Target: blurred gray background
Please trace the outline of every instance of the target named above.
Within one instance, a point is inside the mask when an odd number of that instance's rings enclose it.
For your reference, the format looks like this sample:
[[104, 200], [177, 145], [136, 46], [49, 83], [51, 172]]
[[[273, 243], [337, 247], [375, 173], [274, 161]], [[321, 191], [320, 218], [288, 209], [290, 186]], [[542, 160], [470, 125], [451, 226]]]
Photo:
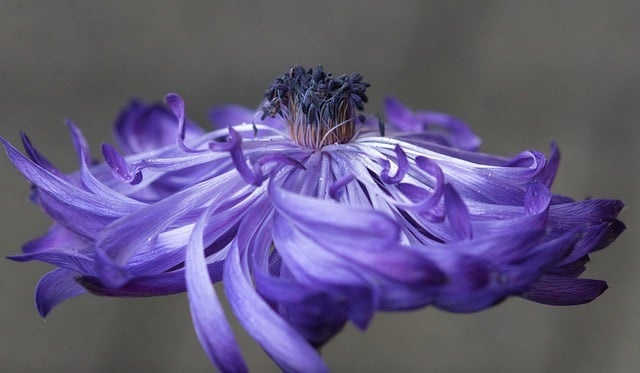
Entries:
[[[638, 1], [315, 1], [221, 2], [211, 1], [155, 2], [9, 1], [0, 1], [0, 134], [15, 144], [19, 143], [18, 129], [27, 132], [42, 152], [67, 172], [77, 167], [63, 119], [70, 117], [84, 130], [97, 157], [99, 143], [110, 140], [111, 126], [119, 109], [132, 96], [156, 101], [169, 92], [179, 92], [185, 98], [189, 115], [204, 125], [208, 107], [226, 103], [257, 104], [269, 80], [295, 63], [313, 66], [319, 62], [334, 73], [361, 71], [371, 84], [369, 111], [380, 111], [384, 95], [393, 94], [413, 108], [427, 108], [452, 113], [466, 120], [483, 139], [485, 151], [509, 156], [529, 147], [547, 151], [550, 141], [557, 141], [564, 155], [554, 191], [580, 198], [594, 196], [624, 199], [628, 206], [621, 216], [630, 228], [611, 248], [594, 255], [586, 276], [609, 280], [610, 289], [592, 304], [570, 308], [551, 307], [514, 299], [479, 314], [457, 315], [430, 309], [409, 313], [377, 315], [366, 334], [349, 327], [322, 350], [330, 367], [337, 372], [369, 371], [374, 372], [633, 372], [640, 364], [639, 228], [638, 165], [640, 105], [640, 6]], [[192, 330], [186, 297], [182, 296], [150, 299], [111, 299], [83, 296], [62, 305], [43, 322], [33, 306], [33, 288], [48, 265], [16, 263], [0, 260], [0, 372], [42, 372], [213, 371]], [[2, 256], [18, 253], [22, 243], [46, 231], [50, 221], [28, 202], [29, 187], [4, 156], [0, 156], [0, 189]], [[278, 371], [258, 346], [234, 323], [249, 367], [258, 372]]]

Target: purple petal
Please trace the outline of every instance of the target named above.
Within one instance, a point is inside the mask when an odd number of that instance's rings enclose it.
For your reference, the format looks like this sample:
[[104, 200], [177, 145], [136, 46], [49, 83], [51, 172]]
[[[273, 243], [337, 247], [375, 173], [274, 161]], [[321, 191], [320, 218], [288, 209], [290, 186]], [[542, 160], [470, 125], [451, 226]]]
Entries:
[[[140, 209], [107, 226], [101, 231], [96, 240], [97, 254], [97, 261], [103, 273], [105, 284], [112, 288], [116, 288], [123, 285], [126, 280], [122, 269], [128, 260], [136, 251], [140, 251], [147, 247], [149, 240], [155, 237], [186, 214], [192, 213], [208, 203], [220, 197], [223, 202], [227, 195], [238, 190], [226, 190], [224, 183], [234, 176], [232, 175], [225, 178], [213, 178], [180, 191], [156, 203]], [[233, 183], [226, 186], [233, 186]]]
[[[284, 219], [279, 214], [274, 217], [274, 240], [280, 249], [283, 258], [297, 260], [301, 268], [305, 268], [319, 278], [323, 278], [327, 281], [340, 281], [339, 273], [341, 268], [351, 272], [361, 274], [355, 276], [351, 282], [347, 276], [342, 277], [343, 283], [368, 285], [368, 279], [375, 275], [390, 281], [410, 285], [431, 285], [443, 283], [444, 279], [440, 270], [427, 258], [417, 251], [398, 245], [389, 244], [382, 246], [374, 246], [362, 249], [354, 245], [328, 243], [320, 238], [313, 240], [304, 235], [294, 231], [295, 222]], [[308, 248], [300, 253], [290, 251], [296, 247], [303, 247]], [[316, 263], [316, 269], [308, 268]], [[348, 235], [348, 231], [344, 231], [342, 235]], [[319, 271], [324, 267], [325, 274]]]
[[185, 107], [183, 99], [179, 95], [172, 93], [170, 93], [165, 96], [165, 100], [173, 112], [176, 117], [178, 121], [178, 135], [180, 139], [184, 140], [185, 134]]
[[565, 265], [581, 259], [590, 253], [606, 247], [612, 243], [627, 227], [617, 219], [612, 222], [605, 222], [585, 229], [582, 235], [576, 244], [570, 255], [563, 259], [559, 265]]
[[550, 208], [550, 214], [549, 219], [555, 223], [573, 224], [598, 224], [604, 221], [611, 221], [615, 220], [617, 216], [624, 206], [624, 202], [617, 200], [595, 199], [589, 199], [583, 201], [568, 203], [553, 205]]
[[260, 186], [266, 178], [263, 173], [262, 166], [274, 162], [283, 165], [288, 165], [298, 167], [304, 169], [304, 165], [292, 158], [283, 154], [276, 153], [266, 154], [254, 161], [252, 167], [248, 166], [242, 147], [242, 136], [234, 128], [230, 127], [228, 141], [224, 143], [220, 143], [214, 142], [209, 144], [209, 148], [214, 151], [229, 151], [234, 165], [238, 172], [248, 185]]
[[115, 122], [114, 129], [114, 137], [118, 145], [126, 154], [133, 154], [141, 151], [135, 144], [136, 139], [145, 139], [144, 134], [138, 136], [140, 129], [144, 130], [144, 128], [137, 125], [137, 118], [144, 109], [146, 105], [138, 100], [131, 100], [127, 106], [121, 110]]
[[547, 160], [547, 164], [543, 172], [539, 175], [538, 180], [545, 185], [550, 188], [555, 178], [557, 171], [559, 167], [560, 159], [560, 153], [558, 147], [555, 142], [551, 142], [551, 147], [550, 154]]
[[[475, 135], [464, 122], [454, 117], [444, 113], [421, 111], [416, 113], [416, 115], [423, 123], [427, 125], [427, 132], [433, 131], [432, 126], [439, 126], [443, 133], [441, 134], [445, 139], [445, 144], [453, 147], [473, 151], [477, 151], [481, 144], [480, 138]], [[438, 134], [437, 129], [434, 133]]]
[[384, 106], [385, 114], [389, 122], [398, 127], [400, 130], [410, 132], [417, 132], [423, 130], [423, 124], [414, 118], [413, 113], [397, 99], [393, 97], [387, 97], [384, 101]]
[[472, 238], [472, 233], [469, 212], [466, 206], [455, 189], [450, 184], [446, 184], [444, 189], [445, 209], [446, 216], [450, 226], [452, 237], [456, 240], [464, 240]]
[[[156, 104], [149, 105], [138, 101], [132, 101], [127, 107], [122, 110], [116, 122], [114, 135], [118, 145], [122, 149], [125, 154], [133, 154], [156, 150], [165, 147], [176, 144], [176, 140], [178, 137], [178, 122], [176, 116], [170, 112], [163, 106]], [[196, 125], [185, 117], [185, 138], [197, 137], [205, 132]]]
[[348, 318], [363, 330], [367, 326], [371, 319], [378, 300], [377, 288], [373, 287], [374, 279], [372, 271], [365, 269], [352, 261], [320, 246], [317, 241], [312, 241], [299, 231], [292, 228], [290, 223], [276, 214], [274, 218], [272, 233], [274, 242], [284, 262], [298, 280], [306, 284], [339, 296], [348, 301]]
[[204, 228], [210, 215], [208, 209], [198, 220], [194, 228], [186, 250], [185, 269], [185, 278], [190, 308], [194, 326], [197, 336], [210, 359], [221, 371], [236, 372], [247, 372], [248, 370], [241, 355], [239, 348], [224, 313], [213, 286], [204, 256], [203, 237]]
[[406, 183], [401, 183], [396, 185], [399, 191], [413, 202], [412, 204], [397, 204], [397, 206], [410, 211], [419, 213], [423, 215], [432, 217], [435, 219], [438, 214], [433, 209], [439, 204], [444, 192], [444, 176], [439, 166], [432, 160], [422, 156], [418, 156], [415, 160], [416, 165], [418, 169], [433, 178], [435, 182], [429, 191], [422, 186]]
[[242, 148], [242, 136], [234, 129], [230, 126], [228, 140], [226, 143], [211, 143], [209, 146], [212, 151], [229, 151], [235, 167], [241, 176], [248, 184], [258, 186], [263, 182], [264, 178], [259, 168], [253, 168], [248, 166]]
[[131, 211], [131, 206], [102, 196], [98, 197], [81, 189], [74, 185], [48, 172], [38, 165], [27, 159], [5, 140], [0, 138], [14, 166], [30, 181], [37, 186], [36, 195], [37, 201], [51, 217], [71, 230], [85, 236], [94, 237], [101, 228], [114, 217], [119, 217]]
[[35, 301], [37, 309], [40, 315], [45, 318], [53, 308], [62, 302], [68, 299], [82, 294], [86, 292], [75, 280], [78, 274], [68, 270], [59, 268], [48, 273], [41, 278], [36, 288]]
[[91, 164], [91, 159], [88, 142], [79, 129], [71, 120], [67, 119], [66, 122], [71, 134], [72, 140], [76, 153], [81, 161], [81, 163], [87, 164], [87, 165]]
[[142, 175], [141, 171], [133, 169], [123, 157], [109, 144], [102, 144], [102, 151], [106, 162], [109, 166], [116, 177], [123, 181], [134, 185], [139, 184], [142, 180]]
[[329, 195], [332, 199], [336, 200], [338, 199], [340, 195], [342, 190], [346, 185], [355, 180], [355, 176], [351, 174], [349, 174], [337, 180], [330, 186], [329, 191]]
[[409, 168], [409, 163], [406, 155], [400, 146], [396, 145], [394, 149], [397, 157], [397, 169], [396, 174], [392, 177], [389, 175], [390, 165], [389, 161], [385, 161], [383, 169], [380, 175], [382, 181], [387, 184], [397, 184], [403, 179]]
[[[183, 268], [178, 270], [169, 272], [152, 275], [136, 277], [132, 277], [126, 284], [116, 289], [109, 288], [104, 286], [99, 278], [94, 276], [83, 276], [77, 280], [83, 287], [93, 294], [101, 296], [124, 297], [142, 297], [161, 296], [186, 292], [185, 275], [185, 270]], [[222, 277], [222, 272], [223, 262], [216, 262], [207, 265], [209, 276], [212, 282], [219, 282]]]
[[496, 266], [492, 265], [484, 259], [468, 255], [440, 252], [442, 253], [431, 253], [430, 257], [434, 258], [445, 272], [449, 281], [447, 285], [441, 289], [434, 301], [435, 306], [451, 312], [472, 312], [486, 308], [494, 304], [506, 296], [505, 291], [498, 285], [498, 279], [506, 277]]
[[[275, 117], [273, 118], [268, 116], [264, 118], [260, 117], [261, 111], [252, 110], [238, 105], [225, 105], [214, 108], [209, 111], [209, 119], [216, 127], [221, 128], [238, 125], [244, 123], [255, 124], [260, 123], [272, 128], [282, 130], [287, 126], [285, 120], [280, 117]], [[272, 131], [265, 131], [259, 128], [255, 135], [259, 137], [272, 134]]]
[[361, 268], [332, 251], [327, 250], [316, 241], [309, 238], [299, 230], [294, 228], [291, 220], [283, 218], [281, 214], [275, 214], [273, 221], [273, 240], [283, 261], [298, 280], [308, 284], [317, 284], [319, 280], [329, 288], [347, 286], [370, 286], [371, 284]]
[[479, 148], [481, 142], [480, 138], [475, 135], [464, 122], [450, 115], [437, 112], [423, 111], [414, 112], [402, 104], [396, 99], [392, 97], [387, 97], [384, 103], [386, 115], [390, 123], [402, 131], [413, 132], [423, 136], [430, 140], [443, 145], [466, 150], [475, 151]]
[[528, 186], [525, 195], [524, 199], [524, 203], [525, 213], [528, 215], [534, 215], [543, 213], [547, 210], [551, 201], [552, 195], [548, 187], [543, 184], [539, 182], [534, 182]]
[[321, 346], [342, 329], [348, 319], [349, 309], [348, 304], [340, 294], [332, 293], [319, 289], [315, 286], [309, 286], [295, 280], [281, 260], [273, 260], [280, 257], [277, 252], [271, 253], [271, 236], [270, 227], [263, 225], [256, 236], [253, 254], [250, 259], [250, 263], [256, 286], [257, 292], [268, 301], [276, 304], [275, 310], [308, 341], [315, 346]]
[[195, 150], [188, 147], [186, 145], [184, 142], [186, 135], [186, 124], [185, 107], [183, 99], [179, 95], [172, 93], [168, 93], [165, 97], [166, 102], [170, 107], [176, 117], [178, 121], [177, 142], [178, 146], [184, 151], [189, 153], [200, 152], [199, 150]]
[[54, 265], [58, 267], [65, 268], [78, 273], [86, 275], [95, 275], [95, 265], [93, 260], [87, 256], [79, 253], [74, 248], [68, 248], [66, 249], [62, 249], [43, 251], [33, 253], [14, 256], [9, 256], [8, 259], [19, 262], [25, 262], [35, 260], [40, 261]]
[[24, 253], [29, 254], [59, 248], [73, 248], [78, 251], [81, 247], [90, 245], [86, 240], [59, 224], [54, 224], [46, 234], [23, 245], [22, 249]]
[[[111, 199], [103, 198], [98, 201], [97, 198], [95, 204], [86, 206], [81, 198], [77, 198], [76, 205], [68, 204], [68, 197], [74, 198], [78, 196], [84, 197], [75, 190], [67, 190], [65, 186], [54, 194], [47, 193], [46, 191], [39, 189], [35, 190], [36, 201], [51, 218], [73, 232], [89, 240], [94, 239], [98, 233], [107, 225], [115, 219], [112, 215], [118, 214], [118, 211], [113, 211], [114, 208], [120, 208]], [[111, 206], [104, 206], [107, 202], [111, 202]]]
[[587, 279], [580, 279], [549, 275], [542, 277], [529, 288], [526, 292], [521, 295], [522, 297], [535, 302], [551, 305], [561, 306], [582, 304], [590, 302], [603, 293], [608, 287], [606, 281]]
[[[232, 244], [224, 268], [223, 283], [228, 300], [237, 318], [244, 327], [260, 344], [281, 368], [286, 371], [307, 372], [327, 372], [328, 369], [316, 350], [292, 327], [270, 308], [268, 304], [258, 295], [253, 287], [247, 259], [251, 247], [239, 247], [236, 239]], [[244, 235], [251, 236], [260, 223], [261, 214], [248, 214], [242, 227], [243, 232], [239, 232], [239, 237]]]
[[65, 180], [66, 176], [54, 166], [50, 162], [50, 161], [35, 149], [27, 135], [22, 132], [20, 132], [21, 137], [23, 145], [27, 154], [31, 160], [49, 172]]
[[514, 230], [498, 235], [494, 235], [451, 243], [441, 249], [445, 251], [453, 251], [459, 254], [464, 254], [478, 257], [496, 264], [504, 265], [505, 264], [516, 263], [524, 259], [536, 246], [545, 232], [540, 229], [527, 229], [525, 230]]
[[[277, 210], [287, 216], [288, 220], [300, 222], [299, 228], [312, 237], [320, 237], [330, 243], [339, 243], [361, 247], [382, 247], [398, 241], [400, 232], [398, 225], [391, 219], [383, 214], [375, 212], [371, 209], [362, 208], [340, 204], [330, 200], [323, 200], [301, 196], [287, 191], [274, 185], [270, 185], [268, 190], [272, 203]], [[340, 224], [336, 224], [336, 217], [340, 217]]]
[[[548, 272], [555, 266], [573, 250], [580, 236], [580, 229], [574, 229], [557, 238], [538, 244], [531, 250], [523, 250], [520, 257], [522, 258], [518, 264], [544, 272]], [[525, 243], [522, 247], [527, 247]], [[516, 262], [516, 257], [512, 260]]]
[[254, 123], [256, 117], [255, 112], [245, 107], [238, 105], [226, 105], [211, 109], [209, 112], [209, 118], [218, 128], [225, 128], [244, 123]]

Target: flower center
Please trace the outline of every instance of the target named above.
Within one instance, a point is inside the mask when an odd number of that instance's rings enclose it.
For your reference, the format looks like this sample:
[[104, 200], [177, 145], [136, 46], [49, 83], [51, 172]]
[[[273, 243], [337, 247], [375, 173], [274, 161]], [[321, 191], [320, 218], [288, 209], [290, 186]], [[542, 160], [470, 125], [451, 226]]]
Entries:
[[266, 101], [262, 108], [263, 112], [262, 119], [267, 116], [274, 117], [278, 115], [285, 119], [288, 123], [292, 139], [297, 143], [303, 146], [315, 148], [320, 148], [326, 145], [349, 142], [356, 135], [356, 125], [364, 120], [364, 116], [358, 112], [364, 109], [364, 103], [368, 101], [365, 92], [369, 84], [362, 81], [362, 75], [358, 73], [344, 74], [334, 78], [331, 73], [325, 73], [321, 65], [314, 69], [305, 70], [302, 66], [295, 65], [286, 73], [276, 78], [265, 93]]

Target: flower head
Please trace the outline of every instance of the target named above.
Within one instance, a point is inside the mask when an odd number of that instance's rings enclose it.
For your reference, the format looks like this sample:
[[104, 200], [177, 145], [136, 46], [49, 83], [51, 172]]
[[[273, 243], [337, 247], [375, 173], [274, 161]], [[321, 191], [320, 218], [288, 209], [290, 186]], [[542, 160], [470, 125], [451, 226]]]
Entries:
[[117, 118], [115, 137], [121, 153], [108, 143], [101, 147], [105, 162], [92, 164], [87, 143], [75, 124], [68, 122], [81, 169], [69, 175], [58, 170], [23, 136], [27, 157], [2, 139], [12, 164], [33, 184], [33, 199], [55, 222], [49, 232], [24, 246], [22, 255], [11, 257], [18, 261], [40, 260], [58, 267], [41, 279], [36, 291], [36, 304], [43, 317], [61, 301], [86, 292], [104, 296], [135, 297], [163, 295], [187, 291], [195, 330], [210, 359], [223, 371], [247, 370], [212, 283], [221, 281], [235, 317], [284, 371], [327, 371], [317, 351], [349, 321], [364, 330], [377, 310], [396, 311], [432, 306], [453, 312], [473, 312], [489, 307], [512, 295], [555, 306], [588, 303], [607, 289], [604, 281], [579, 278], [591, 252], [608, 246], [625, 228], [616, 217], [624, 205], [620, 201], [600, 199], [578, 201], [549, 191], [560, 161], [554, 144], [548, 156], [532, 150], [507, 158], [477, 152], [480, 141], [462, 121], [442, 113], [410, 110], [392, 97], [385, 102], [386, 120], [362, 114], [368, 85], [358, 73], [336, 77], [321, 70], [294, 66], [270, 85], [258, 112], [233, 105], [212, 110], [211, 118], [224, 128], [206, 132], [186, 118], [184, 102], [175, 94], [167, 95], [167, 107], [134, 101]]

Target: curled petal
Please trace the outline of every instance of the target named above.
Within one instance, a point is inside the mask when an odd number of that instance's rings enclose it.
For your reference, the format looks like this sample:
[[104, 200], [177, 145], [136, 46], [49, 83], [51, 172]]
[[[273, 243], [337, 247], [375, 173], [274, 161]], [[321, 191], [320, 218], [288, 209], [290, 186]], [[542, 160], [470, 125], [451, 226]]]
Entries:
[[413, 202], [412, 204], [399, 203], [397, 206], [407, 210], [427, 214], [433, 217], [437, 217], [437, 213], [433, 210], [440, 201], [444, 193], [445, 187], [444, 176], [442, 171], [435, 162], [425, 157], [419, 156], [414, 160], [419, 169], [435, 179], [435, 183], [432, 188], [431, 192], [427, 191], [426, 188], [417, 185], [406, 183], [397, 184], [398, 190]]
[[114, 175], [123, 181], [134, 185], [139, 184], [142, 180], [142, 172], [133, 168], [128, 163], [111, 145], [104, 143], [106, 144], [102, 144], [102, 151], [106, 162], [110, 167]]
[[304, 165], [292, 158], [282, 154], [267, 154], [257, 159], [250, 168], [247, 162], [242, 147], [242, 137], [234, 128], [230, 127], [228, 141], [224, 143], [213, 142], [209, 144], [210, 149], [214, 151], [229, 151], [234, 165], [241, 176], [248, 184], [259, 187], [266, 178], [261, 167], [268, 163], [275, 162], [284, 165], [288, 165], [298, 167], [304, 169]]
[[528, 186], [525, 195], [524, 199], [524, 203], [525, 213], [528, 215], [534, 215], [542, 213], [548, 209], [552, 199], [552, 195], [549, 189], [543, 184], [539, 182], [534, 182]]
[[37, 309], [40, 315], [45, 318], [53, 308], [62, 302], [73, 297], [83, 294], [87, 291], [75, 281], [78, 274], [63, 268], [59, 268], [46, 274], [39, 282], [36, 288], [35, 301]]
[[248, 184], [257, 186], [261, 185], [264, 179], [263, 175], [247, 165], [244, 154], [242, 150], [242, 136], [234, 129], [230, 126], [229, 131], [228, 141], [224, 143], [210, 143], [209, 148], [214, 151], [229, 151], [234, 165], [241, 176]]
[[[176, 144], [176, 138], [178, 138], [179, 128], [177, 119], [175, 115], [163, 106], [158, 104], [147, 104], [140, 101], [133, 100], [121, 112], [116, 121], [114, 135], [117, 143], [125, 154], [134, 154], [152, 151]], [[201, 135], [205, 132], [192, 122], [185, 118], [184, 127], [185, 138], [195, 137]]]
[[555, 178], [557, 171], [559, 167], [560, 159], [560, 154], [559, 149], [555, 142], [551, 142], [550, 154], [547, 160], [545, 170], [538, 176], [537, 180], [545, 185], [550, 188]]
[[414, 132], [435, 143], [471, 151], [475, 151], [479, 148], [481, 141], [469, 128], [465, 123], [458, 119], [449, 115], [437, 112], [421, 111], [414, 112], [392, 97], [387, 97], [384, 102], [386, 115], [390, 123], [402, 131]]
[[186, 124], [185, 107], [183, 99], [178, 95], [174, 93], [166, 94], [165, 100], [173, 112], [176, 117], [178, 121], [177, 142], [178, 146], [184, 151], [189, 153], [200, 152], [200, 150], [191, 149], [184, 143], [187, 125]]
[[79, 158], [80, 162], [88, 165], [91, 164], [91, 159], [88, 142], [79, 129], [71, 120], [67, 119], [66, 123], [69, 128], [70, 132], [75, 151]]
[[400, 146], [396, 145], [394, 149], [397, 157], [397, 169], [396, 174], [392, 177], [389, 175], [390, 165], [389, 161], [385, 160], [383, 165], [383, 169], [380, 175], [382, 181], [387, 184], [394, 184], [399, 183], [407, 172], [409, 167], [409, 163], [406, 155]]

